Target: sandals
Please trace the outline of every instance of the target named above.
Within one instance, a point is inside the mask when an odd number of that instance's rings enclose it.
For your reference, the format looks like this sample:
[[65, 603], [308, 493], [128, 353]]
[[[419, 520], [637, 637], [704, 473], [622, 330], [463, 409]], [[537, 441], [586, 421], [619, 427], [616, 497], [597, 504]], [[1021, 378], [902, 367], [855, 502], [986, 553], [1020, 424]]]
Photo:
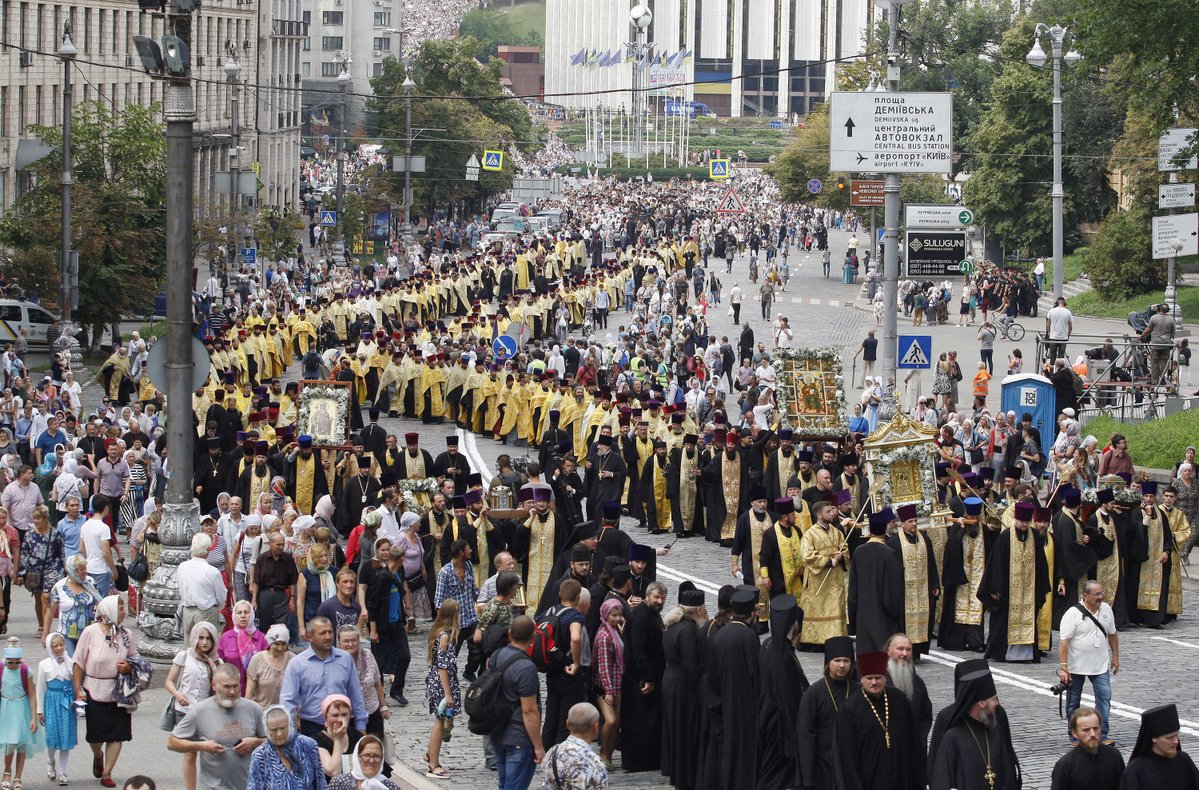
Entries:
[[428, 771], [426, 771], [425, 776], [429, 778], [444, 780], [448, 780], [450, 777], [443, 767], [439, 765], [435, 766], [430, 766]]
[[22, 779], [17, 778], [14, 779], [12, 784], [13, 790], [24, 790]]
[[12, 784], [10, 780], [11, 773], [6, 771], [3, 775], [3, 779], [0, 783], [0, 790], [12, 790]]

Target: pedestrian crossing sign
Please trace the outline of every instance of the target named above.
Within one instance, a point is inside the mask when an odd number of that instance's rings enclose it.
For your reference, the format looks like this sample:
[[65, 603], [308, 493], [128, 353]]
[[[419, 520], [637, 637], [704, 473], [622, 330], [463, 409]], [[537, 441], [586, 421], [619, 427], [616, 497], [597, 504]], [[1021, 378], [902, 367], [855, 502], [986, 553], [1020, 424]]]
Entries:
[[734, 189], [730, 187], [716, 210], [719, 213], [732, 213], [737, 214], [744, 213], [743, 205], [740, 200]]
[[709, 161], [709, 178], [715, 180], [727, 179], [729, 176], [729, 159], [713, 159]]
[[492, 171], [499, 171], [503, 169], [504, 152], [495, 150], [485, 150], [482, 164], [481, 166], [483, 170]]
[[931, 348], [932, 338], [928, 335], [899, 335], [898, 340], [898, 346], [897, 369], [927, 369], [931, 367]]
[[332, 210], [321, 210], [321, 221], [320, 223], [322, 227], [332, 227], [336, 226], [336, 212]]

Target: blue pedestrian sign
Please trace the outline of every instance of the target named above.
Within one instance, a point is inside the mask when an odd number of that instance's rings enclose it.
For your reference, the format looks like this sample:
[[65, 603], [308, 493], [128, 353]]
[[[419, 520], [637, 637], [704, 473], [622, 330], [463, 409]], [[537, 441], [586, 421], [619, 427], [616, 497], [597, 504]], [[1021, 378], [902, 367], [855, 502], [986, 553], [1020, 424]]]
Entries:
[[244, 262], [251, 265], [256, 264], [256, 248], [247, 247], [242, 249], [241, 252]]
[[503, 167], [504, 152], [496, 150], [485, 150], [481, 169], [488, 171], [501, 171]]
[[932, 339], [931, 335], [899, 335], [897, 345], [898, 349], [897, 364], [897, 369], [927, 369], [931, 367], [931, 351]]
[[769, 127], [773, 130], [780, 130], [784, 128], [784, 121], [774, 120], [770, 122]]
[[505, 359], [509, 359], [513, 357], [517, 354], [517, 341], [512, 337], [508, 335], [498, 335], [493, 342], [493, 351], [498, 358]]
[[729, 159], [713, 159], [709, 161], [709, 177], [714, 180], [727, 179], [729, 176]]
[[320, 222], [321, 226], [326, 227], [332, 227], [336, 226], [336, 219], [337, 215], [336, 211], [330, 210], [322, 210]]
[[812, 194], [817, 194], [821, 192], [823, 187], [822, 181], [817, 178], [812, 178], [807, 183], [807, 191]]

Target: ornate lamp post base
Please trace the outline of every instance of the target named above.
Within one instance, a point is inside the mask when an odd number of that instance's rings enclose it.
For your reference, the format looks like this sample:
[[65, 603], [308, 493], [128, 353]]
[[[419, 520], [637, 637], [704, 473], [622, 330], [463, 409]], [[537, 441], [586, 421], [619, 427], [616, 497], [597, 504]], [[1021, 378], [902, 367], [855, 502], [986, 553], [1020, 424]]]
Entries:
[[176, 575], [178, 565], [189, 558], [191, 538], [199, 529], [199, 505], [194, 501], [188, 505], [164, 504], [158, 533], [161, 543], [161, 563], [141, 587], [141, 612], [138, 617], [138, 625], [143, 635], [138, 641], [138, 652], [149, 660], [170, 662], [185, 645], [178, 616], [180, 599]]

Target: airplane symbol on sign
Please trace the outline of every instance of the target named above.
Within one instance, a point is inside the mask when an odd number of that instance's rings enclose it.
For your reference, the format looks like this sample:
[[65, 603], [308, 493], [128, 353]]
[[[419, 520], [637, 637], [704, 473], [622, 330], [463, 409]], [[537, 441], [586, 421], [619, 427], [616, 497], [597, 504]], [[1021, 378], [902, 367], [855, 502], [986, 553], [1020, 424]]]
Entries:
[[860, 153], [856, 153], [857, 159], [857, 164], [861, 164], [862, 162], [866, 161], [867, 157], [866, 157]]

